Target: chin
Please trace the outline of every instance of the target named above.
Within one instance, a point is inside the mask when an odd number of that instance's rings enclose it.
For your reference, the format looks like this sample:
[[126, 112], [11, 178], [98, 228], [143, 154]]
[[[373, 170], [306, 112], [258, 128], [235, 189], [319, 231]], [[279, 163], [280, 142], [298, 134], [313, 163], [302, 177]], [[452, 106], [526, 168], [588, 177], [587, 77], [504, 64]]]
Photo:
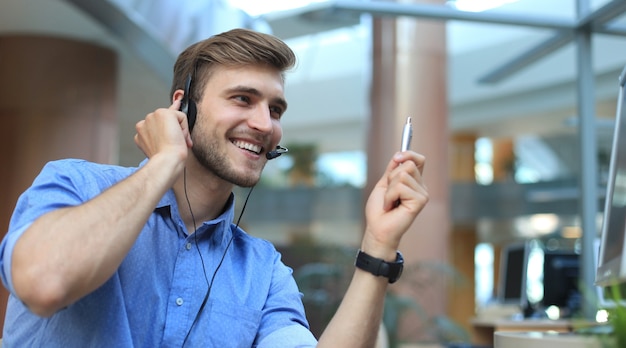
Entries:
[[256, 180], [240, 180], [236, 182], [233, 183], [236, 185], [242, 187], [252, 187], [256, 185], [259, 181], [259, 179], [254, 179]]
[[251, 187], [256, 185], [260, 180], [261, 173], [259, 170], [256, 174], [253, 174], [253, 170], [249, 170], [249, 169], [239, 175], [233, 173], [229, 179], [231, 180], [227, 180], [238, 186], [243, 187]]

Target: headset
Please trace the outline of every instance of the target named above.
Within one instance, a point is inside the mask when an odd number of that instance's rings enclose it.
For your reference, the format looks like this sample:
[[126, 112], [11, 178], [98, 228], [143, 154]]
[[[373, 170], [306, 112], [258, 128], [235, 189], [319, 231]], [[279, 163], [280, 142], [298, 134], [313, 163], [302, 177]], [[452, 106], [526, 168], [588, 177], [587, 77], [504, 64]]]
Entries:
[[[184, 89], [184, 93], [179, 110], [186, 114], [188, 123], [189, 132], [191, 133], [195, 124], [197, 116], [197, 108], [196, 103], [192, 100], [191, 96], [192, 74], [190, 73], [186, 79]], [[274, 159], [280, 156], [284, 153], [288, 152], [288, 148], [278, 145], [277, 145], [275, 149], [266, 153], [266, 158], [269, 160]]]
[[192, 77], [191, 72], [186, 79], [184, 89], [184, 93], [183, 98], [181, 101], [180, 110], [187, 115], [187, 117], [189, 132], [191, 132], [195, 124], [197, 113], [197, 109], [196, 104], [191, 98], [191, 89]]

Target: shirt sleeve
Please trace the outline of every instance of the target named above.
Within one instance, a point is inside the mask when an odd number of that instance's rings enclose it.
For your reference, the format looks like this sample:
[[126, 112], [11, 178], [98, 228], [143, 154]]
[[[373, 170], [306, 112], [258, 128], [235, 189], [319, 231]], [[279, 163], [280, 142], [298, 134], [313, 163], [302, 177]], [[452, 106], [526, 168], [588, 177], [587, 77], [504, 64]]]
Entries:
[[277, 330], [266, 336], [256, 347], [259, 348], [287, 347], [300, 348], [316, 347], [317, 341], [311, 332], [306, 328], [300, 325], [291, 325]]
[[3, 255], [0, 259], [0, 278], [4, 286], [8, 289], [10, 293], [15, 294], [12, 280], [10, 276], [11, 272], [11, 268], [12, 252], [16, 242], [19, 237], [30, 225], [29, 223], [18, 230], [12, 233], [8, 233], [0, 245], [0, 255]]
[[[9, 224], [8, 232], [0, 244], [0, 278], [4, 286], [12, 293], [14, 292], [11, 274], [11, 261], [14, 246], [21, 235], [35, 220], [47, 213], [60, 208], [81, 204], [89, 198], [85, 195], [96, 194], [87, 191], [91, 190], [98, 191], [85, 179], [89, 175], [75, 168], [75, 164], [83, 161], [77, 160], [63, 160], [50, 162], [45, 165], [30, 187], [22, 193], [18, 200]], [[84, 188], [79, 192], [78, 187]]]
[[284, 265], [280, 259], [280, 255], [277, 251], [274, 261], [274, 270], [272, 276], [271, 287], [263, 311], [261, 326], [258, 333], [256, 347], [315, 347], [318, 342], [310, 330], [309, 325], [306, 319], [302, 298], [292, 274], [292, 269]]

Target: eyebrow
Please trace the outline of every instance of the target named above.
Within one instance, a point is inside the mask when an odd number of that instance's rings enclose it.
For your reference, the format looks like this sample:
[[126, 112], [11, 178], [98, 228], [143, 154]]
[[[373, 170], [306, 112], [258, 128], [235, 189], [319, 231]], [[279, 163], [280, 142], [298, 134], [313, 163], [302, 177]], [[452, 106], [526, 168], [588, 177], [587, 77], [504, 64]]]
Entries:
[[[251, 87], [243, 86], [236, 86], [225, 90], [228, 94], [237, 92], [250, 94], [254, 95], [258, 97], [263, 97], [263, 93], [259, 90], [255, 88]], [[280, 97], [276, 97], [271, 100], [271, 103], [276, 104], [282, 107], [284, 113], [286, 110], [288, 105], [286, 100]]]

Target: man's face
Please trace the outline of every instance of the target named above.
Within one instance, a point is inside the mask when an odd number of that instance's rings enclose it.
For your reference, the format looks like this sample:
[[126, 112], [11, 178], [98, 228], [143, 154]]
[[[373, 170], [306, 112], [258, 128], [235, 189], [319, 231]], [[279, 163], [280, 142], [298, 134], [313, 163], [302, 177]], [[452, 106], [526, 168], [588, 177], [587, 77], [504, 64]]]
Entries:
[[197, 106], [198, 110], [197, 121], [192, 133], [193, 145], [192, 150], [195, 156], [204, 167], [220, 178], [239, 186], [248, 187], [256, 184], [267, 161], [265, 154], [275, 148], [282, 136], [282, 129], [280, 119], [287, 106], [284, 95], [284, 88], [280, 72], [273, 68], [260, 66], [247, 66], [245, 67], [218, 67], [213, 69]]

